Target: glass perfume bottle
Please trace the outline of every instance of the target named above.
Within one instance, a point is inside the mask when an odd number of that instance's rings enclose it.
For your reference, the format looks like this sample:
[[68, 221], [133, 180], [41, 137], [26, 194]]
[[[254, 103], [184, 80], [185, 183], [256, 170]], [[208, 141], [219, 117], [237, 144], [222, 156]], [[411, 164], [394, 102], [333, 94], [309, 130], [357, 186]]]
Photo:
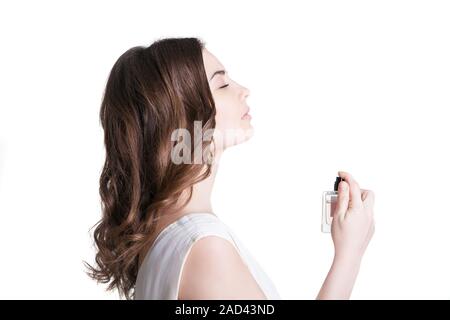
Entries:
[[340, 177], [336, 177], [334, 185], [334, 191], [324, 191], [322, 198], [322, 232], [327, 233], [331, 233], [331, 226], [333, 217], [337, 202], [338, 194], [338, 186], [341, 180], [344, 180]]

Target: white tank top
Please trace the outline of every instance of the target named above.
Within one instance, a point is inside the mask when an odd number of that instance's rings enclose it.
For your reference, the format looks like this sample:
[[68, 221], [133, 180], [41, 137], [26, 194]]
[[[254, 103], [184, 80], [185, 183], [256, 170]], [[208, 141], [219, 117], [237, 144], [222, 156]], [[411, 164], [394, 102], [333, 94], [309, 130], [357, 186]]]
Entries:
[[135, 300], [145, 299], [158, 300], [177, 300], [182, 271], [188, 253], [194, 242], [205, 236], [212, 235], [221, 237], [231, 242], [249, 269], [255, 280], [262, 290], [268, 299], [277, 300], [281, 298], [276, 288], [270, 279], [257, 262], [240, 241], [229, 227], [215, 215], [210, 213], [190, 213], [180, 218], [167, 226], [160, 232], [147, 253], [139, 269], [135, 287]]

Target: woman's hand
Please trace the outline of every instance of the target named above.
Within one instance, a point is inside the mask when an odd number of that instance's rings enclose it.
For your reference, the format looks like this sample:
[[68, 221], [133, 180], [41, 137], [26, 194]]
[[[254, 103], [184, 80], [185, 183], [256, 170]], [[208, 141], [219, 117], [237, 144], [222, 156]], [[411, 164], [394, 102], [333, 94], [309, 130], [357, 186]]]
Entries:
[[360, 189], [358, 184], [349, 173], [339, 171], [339, 176], [345, 180], [339, 183], [338, 190], [338, 202], [333, 217], [331, 231], [335, 249], [334, 261], [317, 297], [317, 299], [348, 299], [350, 296], [359, 271], [360, 262], [369, 243], [374, 233], [374, 221], [373, 217], [374, 193], [369, 190]]
[[333, 217], [331, 231], [335, 249], [335, 261], [347, 260], [357, 262], [361, 260], [366, 249], [374, 233], [375, 226], [373, 217], [374, 193], [369, 190], [360, 189], [359, 185], [349, 173], [340, 171], [339, 176], [345, 180], [339, 183], [337, 205]]

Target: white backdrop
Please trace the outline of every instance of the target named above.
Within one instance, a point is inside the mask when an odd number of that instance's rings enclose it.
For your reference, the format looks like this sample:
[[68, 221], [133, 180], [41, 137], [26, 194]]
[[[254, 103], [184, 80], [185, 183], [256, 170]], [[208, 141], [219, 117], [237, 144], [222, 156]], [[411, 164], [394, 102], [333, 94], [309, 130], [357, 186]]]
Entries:
[[352, 295], [352, 299], [450, 299], [450, 208], [449, 95], [450, 81], [450, 5], [448, 1], [409, 1], [254, 1], [122, 1], [17, 1], [0, 4], [0, 298], [48, 299], [118, 299], [117, 292], [108, 293], [83, 273], [82, 259], [93, 260], [94, 254], [89, 229], [100, 217], [98, 181], [104, 155], [102, 131], [98, 119], [100, 101], [109, 70], [122, 52], [135, 45], [148, 45], [158, 38], [175, 36], [200, 37], [230, 72], [231, 77], [252, 90], [248, 100], [256, 133], [250, 141], [226, 151], [221, 163], [213, 195], [214, 211], [235, 231], [269, 275], [284, 299], [314, 299], [331, 264], [334, 249], [330, 236], [320, 232], [321, 192], [332, 188], [337, 170], [351, 172], [363, 188], [375, 190], [377, 230], [366, 254]]

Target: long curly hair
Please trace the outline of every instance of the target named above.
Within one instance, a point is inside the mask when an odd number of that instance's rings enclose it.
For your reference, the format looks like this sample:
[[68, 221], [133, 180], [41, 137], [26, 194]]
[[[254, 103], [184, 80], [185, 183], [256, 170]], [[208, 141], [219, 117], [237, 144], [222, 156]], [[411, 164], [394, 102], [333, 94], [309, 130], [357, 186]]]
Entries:
[[[178, 200], [187, 190], [188, 196], [182, 207], [191, 199], [194, 184], [208, 177], [211, 173], [211, 163], [187, 163], [175, 164], [171, 159], [171, 151], [174, 146], [171, 136], [174, 130], [182, 128], [194, 135], [194, 121], [201, 121], [203, 132], [214, 129], [216, 110], [204, 67], [202, 52], [205, 43], [197, 38], [168, 38], [155, 41], [148, 47], [137, 46], [128, 50], [119, 57], [109, 74], [100, 109], [100, 118], [104, 133], [104, 142], [106, 154], [104, 165], [101, 173], [99, 190], [101, 199], [102, 217], [95, 225], [93, 236], [96, 248], [95, 267], [84, 261], [88, 275], [99, 283], [109, 283], [107, 290], [117, 289], [121, 298], [125, 296], [127, 300], [134, 299], [135, 294], [134, 290], [139, 266], [138, 264], [139, 254], [148, 244], [159, 217], [168, 209], [181, 207]], [[200, 141], [203, 150], [215, 142], [211, 141]]]

